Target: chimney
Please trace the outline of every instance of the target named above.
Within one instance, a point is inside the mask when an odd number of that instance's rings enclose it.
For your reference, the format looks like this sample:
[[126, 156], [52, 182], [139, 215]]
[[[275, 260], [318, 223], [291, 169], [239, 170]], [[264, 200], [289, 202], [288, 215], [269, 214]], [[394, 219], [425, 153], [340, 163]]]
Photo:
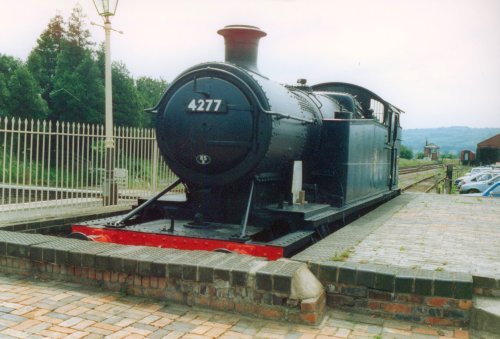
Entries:
[[258, 47], [259, 39], [267, 35], [265, 32], [254, 26], [244, 25], [229, 25], [217, 31], [217, 33], [223, 36], [225, 40], [225, 62], [237, 65], [258, 73], [257, 63]]

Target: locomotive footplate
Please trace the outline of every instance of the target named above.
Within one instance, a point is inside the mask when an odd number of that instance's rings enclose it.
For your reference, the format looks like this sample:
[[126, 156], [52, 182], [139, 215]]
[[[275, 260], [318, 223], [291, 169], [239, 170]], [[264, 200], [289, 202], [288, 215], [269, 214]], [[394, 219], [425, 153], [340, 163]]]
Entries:
[[273, 261], [287, 255], [291, 248], [295, 247], [293, 242], [286, 243], [276, 245], [248, 240], [262, 232], [264, 228], [248, 225], [246, 229], [246, 238], [240, 239], [241, 225], [232, 224], [206, 223], [199, 225], [194, 225], [188, 220], [175, 220], [172, 231], [170, 220], [157, 220], [121, 227], [111, 227], [114, 221], [119, 220], [120, 216], [116, 217], [100, 219], [73, 225], [72, 230], [72, 237], [94, 241], [114, 243], [126, 245], [148, 246], [189, 250], [229, 251], [261, 257], [265, 257]]

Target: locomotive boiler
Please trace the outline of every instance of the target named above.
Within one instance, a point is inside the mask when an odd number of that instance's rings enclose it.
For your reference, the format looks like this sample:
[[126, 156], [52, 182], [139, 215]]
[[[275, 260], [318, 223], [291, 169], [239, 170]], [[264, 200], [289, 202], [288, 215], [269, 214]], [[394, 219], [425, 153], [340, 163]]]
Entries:
[[[258, 42], [266, 33], [254, 26], [230, 25], [217, 32], [225, 38], [225, 62], [211, 62], [199, 64], [181, 73], [169, 86], [156, 107], [148, 110], [156, 115], [156, 130], [158, 146], [165, 162], [179, 178], [162, 192], [123, 216], [95, 221], [73, 226], [74, 236], [101, 241], [175, 248], [235, 251], [274, 259], [292, 254], [332, 232], [346, 216], [387, 200], [398, 194], [398, 164], [401, 130], [399, 119], [402, 111], [365, 88], [348, 83], [332, 82], [310, 86], [301, 78], [296, 85], [282, 85], [261, 74], [257, 66]], [[167, 193], [180, 184], [184, 185], [186, 197], [177, 200]]]

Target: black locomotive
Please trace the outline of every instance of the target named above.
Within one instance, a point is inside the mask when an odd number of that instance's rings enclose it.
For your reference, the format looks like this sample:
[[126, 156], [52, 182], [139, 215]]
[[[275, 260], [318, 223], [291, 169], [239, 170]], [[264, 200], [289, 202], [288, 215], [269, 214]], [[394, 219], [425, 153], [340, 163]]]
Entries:
[[[74, 227], [74, 231], [94, 236], [97, 240], [178, 248], [227, 249], [273, 258], [290, 255], [331, 232], [331, 224], [351, 213], [388, 199], [398, 194], [398, 162], [401, 131], [399, 120], [402, 111], [367, 89], [351, 84], [335, 82], [308, 86], [303, 79], [293, 86], [279, 84], [262, 75], [257, 68], [258, 41], [267, 34], [254, 26], [232, 25], [218, 31], [225, 39], [226, 61], [199, 64], [185, 71], [171, 83], [156, 107], [149, 111], [157, 114], [156, 127], [158, 145], [165, 161], [179, 179], [157, 196], [144, 203], [127, 215], [113, 219], [97, 221]], [[185, 186], [186, 198], [182, 201], [174, 201], [166, 193], [181, 182]]]

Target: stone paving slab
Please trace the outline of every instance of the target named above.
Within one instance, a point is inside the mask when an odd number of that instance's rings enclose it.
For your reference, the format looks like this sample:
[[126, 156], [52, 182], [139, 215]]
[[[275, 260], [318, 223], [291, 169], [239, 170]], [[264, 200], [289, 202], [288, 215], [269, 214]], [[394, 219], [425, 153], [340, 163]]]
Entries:
[[484, 277], [500, 280], [500, 199], [476, 197], [413, 193], [405, 193], [383, 205], [294, 257], [293, 259], [309, 262], [345, 261], [354, 263], [388, 265], [416, 270], [430, 270], [438, 272], [462, 272], [471, 274], [475, 277]]
[[45, 225], [50, 225], [70, 223], [77, 220], [86, 219], [95, 219], [107, 214], [112, 214], [123, 213], [131, 209], [132, 203], [112, 206], [102, 206], [102, 201], [98, 199], [94, 202], [88, 203], [80, 201], [80, 199], [75, 199], [76, 201], [72, 204], [63, 204], [59, 201], [54, 205], [50, 205], [50, 202], [38, 202], [39, 206], [35, 208], [24, 209], [20, 207], [16, 210], [15, 206], [7, 205], [0, 205], [4, 210], [0, 210], [0, 228], [8, 230], [14, 226], [16, 231], [42, 227]]
[[98, 289], [77, 284], [52, 281], [29, 280], [23, 277], [0, 275], [0, 338], [7, 338], [147, 338], [284, 338], [314, 338], [318, 339], [339, 338], [469, 338], [469, 332], [460, 328], [418, 325], [363, 315], [330, 310], [321, 324], [317, 326], [310, 326], [263, 320], [234, 314], [218, 312], [208, 309], [154, 301], [112, 293], [108, 293]]

